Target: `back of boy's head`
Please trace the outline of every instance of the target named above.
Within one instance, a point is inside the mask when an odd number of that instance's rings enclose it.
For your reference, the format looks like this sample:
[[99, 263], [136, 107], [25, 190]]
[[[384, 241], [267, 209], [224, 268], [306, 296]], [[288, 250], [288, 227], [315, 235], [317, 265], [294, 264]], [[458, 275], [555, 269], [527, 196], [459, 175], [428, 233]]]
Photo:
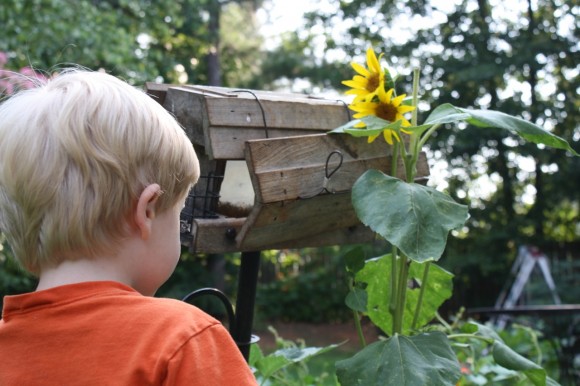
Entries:
[[153, 183], [159, 184], [162, 192], [157, 203], [157, 209], [162, 212], [176, 204], [199, 178], [199, 164], [191, 143], [175, 119], [160, 105], [144, 93], [114, 77], [103, 73], [74, 70], [67, 70], [38, 88], [21, 92], [0, 105], [0, 230], [5, 233], [16, 257], [25, 268], [34, 273], [76, 256], [91, 257], [99, 253], [110, 253], [118, 242], [125, 237], [132, 220], [130, 214], [144, 188]]

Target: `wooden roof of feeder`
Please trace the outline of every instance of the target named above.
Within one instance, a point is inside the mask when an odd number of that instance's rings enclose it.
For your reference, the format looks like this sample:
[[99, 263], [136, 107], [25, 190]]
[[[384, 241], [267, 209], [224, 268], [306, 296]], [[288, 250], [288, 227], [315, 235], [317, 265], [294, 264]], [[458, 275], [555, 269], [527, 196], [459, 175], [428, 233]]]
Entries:
[[[347, 135], [329, 135], [325, 133], [351, 120], [346, 104], [341, 101], [312, 98], [305, 95], [201, 86], [178, 86], [147, 84], [147, 91], [179, 120], [198, 152], [203, 175], [207, 169], [223, 173], [225, 160], [246, 160], [255, 197], [249, 213], [243, 217], [230, 217], [220, 213], [214, 218], [193, 218], [188, 245], [197, 252], [214, 253], [308, 247], [369, 242], [374, 238], [374, 233], [359, 222], [352, 206], [350, 190], [358, 177], [368, 169], [378, 169], [388, 174], [391, 169], [391, 146], [378, 140], [368, 145], [366, 138], [357, 138]], [[430, 172], [423, 152], [418, 162], [418, 181], [426, 181]], [[398, 167], [403, 179], [404, 167]], [[203, 188], [199, 182], [194, 190]]]

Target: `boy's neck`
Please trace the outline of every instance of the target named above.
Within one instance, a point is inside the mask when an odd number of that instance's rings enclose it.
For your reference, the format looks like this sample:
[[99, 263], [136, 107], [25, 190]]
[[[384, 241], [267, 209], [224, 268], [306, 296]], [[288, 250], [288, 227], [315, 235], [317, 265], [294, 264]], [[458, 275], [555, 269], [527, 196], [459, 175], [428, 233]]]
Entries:
[[91, 259], [67, 260], [54, 267], [43, 269], [39, 276], [39, 282], [36, 290], [38, 291], [69, 284], [73, 284], [92, 281], [114, 281], [131, 286], [133, 283], [131, 278], [124, 269], [115, 264], [115, 259], [107, 258], [93, 258]]

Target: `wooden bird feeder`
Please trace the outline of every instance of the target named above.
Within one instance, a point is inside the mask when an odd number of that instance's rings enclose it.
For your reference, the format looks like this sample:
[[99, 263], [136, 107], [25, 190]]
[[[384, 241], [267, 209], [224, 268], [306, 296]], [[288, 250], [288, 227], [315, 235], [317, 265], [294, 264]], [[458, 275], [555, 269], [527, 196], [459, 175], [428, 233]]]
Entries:
[[[379, 139], [368, 145], [366, 138], [357, 138], [344, 134], [326, 134], [331, 130], [348, 122], [351, 118], [347, 105], [341, 101], [312, 98], [305, 95], [199, 86], [171, 86], [149, 83], [146, 91], [178, 119], [198, 153], [202, 176], [189, 195], [181, 215], [182, 243], [195, 252], [210, 253], [241, 252], [235, 315], [230, 323], [230, 331], [243, 356], [248, 359], [250, 346], [255, 340], [252, 334], [253, 312], [260, 261], [260, 250], [298, 248], [360, 243], [372, 241], [375, 233], [359, 222], [351, 203], [351, 188], [359, 176], [369, 169], [377, 169], [387, 173], [391, 170], [391, 147]], [[425, 155], [421, 154], [418, 164], [418, 181], [426, 181], [429, 171]], [[188, 301], [206, 293], [209, 289], [201, 289], [190, 294], [183, 300]], [[248, 194], [251, 198], [244, 203], [230, 202]], [[241, 174], [248, 175], [245, 183], [239, 179]], [[232, 174], [233, 164], [239, 167]], [[403, 178], [403, 168], [400, 164], [399, 169]], [[231, 303], [227, 308], [233, 314]]]
[[[326, 134], [331, 130], [348, 122], [351, 118], [346, 104], [341, 101], [312, 98], [306, 95], [200, 86], [174, 86], [148, 83], [146, 91], [178, 119], [194, 145], [200, 160], [202, 176], [192, 191], [186, 205], [190, 213], [182, 213], [182, 223], [185, 236], [181, 241], [196, 252], [213, 253], [236, 252], [360, 243], [372, 240], [374, 236], [372, 231], [360, 223], [352, 207], [350, 191], [355, 180], [368, 169], [377, 169], [387, 173], [391, 170], [391, 146], [379, 139], [368, 145], [366, 138], [357, 138], [343, 134]], [[232, 211], [227, 202], [222, 202], [223, 188], [228, 185], [226, 170], [229, 162], [244, 161], [252, 184], [253, 202]], [[423, 153], [418, 162], [418, 180], [426, 181], [429, 173], [426, 157]], [[235, 197], [242, 189], [235, 186], [226, 195]], [[400, 170], [402, 179], [404, 169], [401, 164]]]

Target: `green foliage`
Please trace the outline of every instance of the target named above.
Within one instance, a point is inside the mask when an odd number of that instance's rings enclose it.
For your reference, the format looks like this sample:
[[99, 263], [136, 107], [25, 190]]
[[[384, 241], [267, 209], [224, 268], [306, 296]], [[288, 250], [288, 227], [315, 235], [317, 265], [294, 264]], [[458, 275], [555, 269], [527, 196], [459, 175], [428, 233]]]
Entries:
[[[421, 301], [422, 305], [415, 327], [420, 328], [433, 320], [438, 309], [452, 294], [452, 275], [434, 264], [430, 264], [428, 281], [423, 283], [425, 264], [412, 263], [410, 269], [409, 280], [417, 283], [417, 287], [407, 290], [407, 299], [403, 319], [403, 332], [407, 334], [411, 332], [415, 311], [419, 303], [420, 287], [424, 288], [424, 297]], [[386, 255], [377, 258], [368, 260], [363, 269], [356, 273], [355, 279], [358, 286], [363, 285], [368, 297], [366, 313], [372, 321], [388, 335], [393, 335], [393, 317], [390, 311], [387, 299], [391, 299], [391, 281], [384, 279], [392, 277], [392, 255]]]
[[353, 187], [352, 194], [353, 205], [361, 221], [403, 252], [406, 256], [415, 261], [422, 262], [432, 260], [437, 261], [441, 256], [445, 247], [448, 232], [461, 226], [467, 218], [467, 207], [456, 203], [448, 196], [432, 188], [417, 184], [408, 184], [394, 177], [389, 176], [375, 170], [369, 170], [358, 179]]
[[303, 386], [310, 385], [314, 386], [331, 385], [336, 385], [335, 377], [326, 372], [319, 374], [314, 374], [307, 362], [313, 357], [322, 355], [339, 346], [335, 344], [321, 348], [319, 347], [307, 347], [304, 342], [295, 342], [284, 339], [271, 327], [269, 329], [275, 336], [276, 340], [277, 350], [267, 355], [264, 354], [258, 345], [253, 345], [251, 349], [249, 363], [254, 370], [254, 374], [257, 380], [260, 385], [288, 385]]
[[472, 125], [482, 128], [498, 128], [510, 131], [528, 141], [533, 143], [545, 145], [553, 148], [566, 150], [577, 156], [580, 154], [574, 151], [566, 140], [550, 132], [535, 124], [520, 118], [508, 115], [502, 112], [490, 110], [478, 110], [459, 108], [449, 104], [443, 104], [434, 109], [427, 119], [425, 120], [425, 124], [433, 124], [449, 123], [461, 121], [465, 121]]
[[268, 320], [275, 320], [309, 322], [317, 323], [347, 320], [351, 315], [344, 306], [344, 299], [348, 292], [348, 288], [345, 279], [337, 274], [336, 270], [323, 267], [310, 272], [305, 272], [269, 283], [259, 285], [256, 301], [257, 312], [261, 318]]
[[37, 279], [22, 269], [14, 260], [11, 250], [6, 242], [5, 237], [1, 232], [0, 235], [0, 306], [4, 296], [24, 293], [33, 291], [37, 284]]
[[426, 385], [441, 386], [454, 384], [460, 379], [460, 369], [459, 364], [446, 336], [440, 332], [430, 332], [409, 337], [396, 334], [386, 340], [376, 342], [366, 347], [350, 359], [336, 362], [338, 380], [344, 385], [377, 386], [413, 386]]
[[[448, 336], [457, 342], [454, 346], [463, 369], [463, 376], [458, 385], [492, 385], [501, 384], [510, 385], [514, 384], [557, 385], [558, 383], [548, 376], [547, 371], [543, 368], [542, 349], [553, 357], [554, 353], [547, 344], [541, 349], [538, 343], [538, 332], [533, 329], [515, 325], [509, 330], [496, 331], [489, 326], [471, 322], [458, 326], [460, 333]], [[509, 343], [505, 343], [500, 334], [509, 338]], [[536, 356], [538, 364], [530, 359], [532, 355]]]
[[[359, 321], [357, 313], [365, 310], [375, 324], [389, 335], [388, 340], [365, 347], [351, 359], [337, 363], [338, 376], [345, 384], [394, 384], [414, 385], [431, 384], [440, 385], [458, 382], [460, 374], [457, 360], [447, 340], [455, 337], [485, 340], [489, 345], [495, 364], [524, 375], [536, 386], [547, 385], [546, 370], [518, 354], [505, 344], [494, 331], [484, 326], [469, 324], [464, 334], [447, 336], [441, 332], [439, 342], [429, 342], [430, 334], [418, 330], [433, 318], [443, 301], [451, 295], [451, 275], [442, 270], [447, 275], [434, 275], [436, 266], [430, 263], [440, 258], [443, 253], [449, 231], [460, 227], [468, 217], [466, 206], [458, 204], [449, 196], [434, 189], [415, 184], [417, 157], [424, 145], [442, 124], [454, 122], [466, 122], [479, 128], [497, 127], [517, 134], [531, 142], [566, 150], [580, 157], [565, 140], [532, 123], [497, 111], [474, 110], [459, 108], [447, 103], [435, 108], [422, 126], [417, 126], [417, 109], [413, 111], [412, 123], [408, 129], [409, 140], [393, 142], [391, 176], [375, 170], [367, 171], [357, 179], [352, 190], [353, 205], [360, 220], [392, 244], [392, 254], [382, 257], [377, 265], [368, 260], [362, 269], [359, 261], [349, 254], [347, 270], [355, 273], [355, 290], [349, 300], [355, 312], [355, 324]], [[369, 100], [362, 101], [361, 105], [377, 104], [367, 114], [376, 116], [379, 109], [396, 109], [396, 105], [384, 100], [374, 101], [375, 90], [368, 90]], [[381, 127], [380, 121], [376, 118], [373, 126], [351, 132], [358, 136], [366, 134], [376, 136]], [[413, 81], [413, 102], [417, 104], [419, 71], [415, 69]], [[405, 169], [406, 182], [396, 178], [399, 157]], [[382, 130], [388, 131], [395, 130], [392, 122], [384, 121]], [[349, 107], [355, 111], [361, 111], [356, 100]], [[417, 283], [419, 290], [415, 293], [415, 285], [409, 286], [410, 281]], [[384, 93], [384, 85], [379, 83], [378, 88]], [[337, 130], [350, 133], [344, 126]], [[367, 299], [361, 294], [361, 290], [367, 291]], [[440, 288], [448, 288], [444, 295]], [[449, 362], [455, 363], [455, 372]], [[422, 269], [414, 270], [419, 264]]]
[[[215, 51], [220, 55], [222, 82], [226, 85], [241, 85], [248, 82], [248, 78], [256, 74], [257, 69], [256, 62], [248, 59], [254, 58], [261, 42], [251, 17], [259, 2], [244, 0], [223, 3], [216, 0], [181, 0], [177, 1], [123, 0], [76, 1], [73, 8], [68, 0], [5, 0], [0, 9], [0, 22], [4, 27], [0, 50], [7, 52], [15, 66], [22, 67], [28, 65], [49, 72], [56, 68], [73, 64], [96, 70], [103, 69], [139, 85], [147, 81], [161, 80], [165, 82], [203, 84], [209, 83], [209, 72], [213, 70], [207, 60], [208, 56]], [[222, 19], [214, 23], [211, 17]], [[211, 9], [218, 9], [211, 14]]]

